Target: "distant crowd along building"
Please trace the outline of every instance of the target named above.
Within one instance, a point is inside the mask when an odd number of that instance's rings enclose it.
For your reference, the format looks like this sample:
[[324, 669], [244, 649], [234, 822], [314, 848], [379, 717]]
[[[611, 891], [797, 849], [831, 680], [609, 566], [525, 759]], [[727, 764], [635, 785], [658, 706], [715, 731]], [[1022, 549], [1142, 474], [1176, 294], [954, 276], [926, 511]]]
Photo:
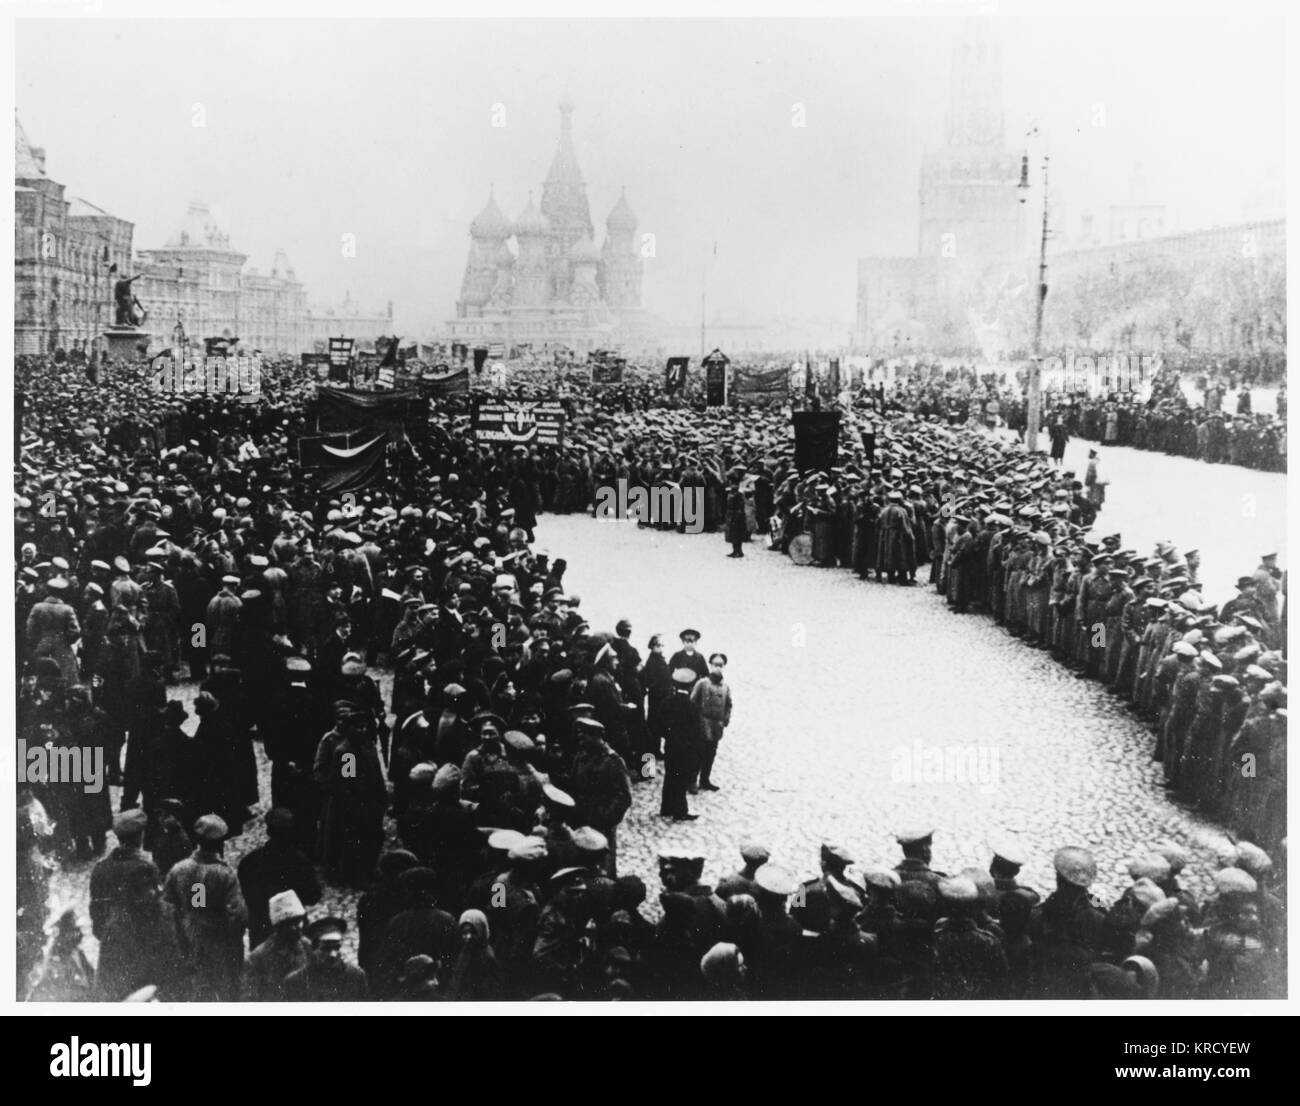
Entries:
[[[954, 42], [944, 145], [924, 156], [919, 177], [920, 214], [917, 255], [860, 259], [855, 349], [879, 356], [982, 353], [991, 358], [1031, 347], [1041, 225], [1042, 160], [1031, 156], [1028, 180], [1034, 199], [1021, 203], [1021, 151], [1007, 147], [1001, 96], [1001, 48], [991, 20], [972, 17], [963, 22]], [[1230, 354], [1283, 353], [1285, 330], [1285, 220], [1259, 216], [1282, 211], [1279, 204], [1257, 206], [1248, 222], [1171, 235], [1165, 206], [1150, 199], [1138, 171], [1131, 175], [1127, 196], [1108, 206], [1103, 220], [1084, 210], [1072, 215], [1059, 183], [1049, 186], [1048, 295], [1043, 334], [1044, 349]], [[1052, 166], [1055, 180], [1064, 167]]]
[[231, 246], [229, 236], [214, 223], [207, 203], [192, 201], [182, 224], [161, 248], [141, 250], [133, 256], [133, 224], [76, 197], [65, 198], [65, 186], [46, 175], [44, 149], [31, 146], [20, 123], [16, 120], [15, 179], [15, 355], [90, 352], [101, 347], [104, 330], [114, 322], [113, 286], [118, 277], [142, 275], [131, 289], [147, 313], [142, 329], [151, 334], [151, 350], [170, 347], [178, 320], [196, 346], [206, 337], [239, 338], [241, 350], [290, 355], [322, 348], [330, 336], [354, 337], [361, 348], [392, 331], [392, 304], [383, 312], [365, 311], [349, 298], [335, 308], [311, 308], [284, 250], [277, 250], [269, 274], [247, 265], [248, 255]]
[[540, 210], [529, 193], [527, 205], [513, 222], [503, 214], [491, 189], [488, 201], [469, 227], [470, 247], [455, 318], [446, 324], [450, 340], [467, 346], [505, 349], [565, 347], [579, 354], [603, 347], [637, 348], [650, 342], [657, 323], [641, 306], [643, 260], [637, 234], [638, 223], [624, 192], [607, 216], [604, 243], [596, 246], [584, 178], [579, 168], [572, 137], [572, 104], [562, 103], [559, 144], [542, 187]]

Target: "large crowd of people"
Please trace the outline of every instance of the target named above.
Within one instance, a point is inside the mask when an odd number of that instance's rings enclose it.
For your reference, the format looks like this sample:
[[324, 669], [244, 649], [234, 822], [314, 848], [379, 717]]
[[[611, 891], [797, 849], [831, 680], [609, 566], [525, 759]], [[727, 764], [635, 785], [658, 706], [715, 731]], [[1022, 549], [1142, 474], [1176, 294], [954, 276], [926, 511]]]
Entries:
[[[316, 385], [290, 364], [267, 366], [260, 396], [169, 395], [152, 391], [141, 368], [18, 360], [17, 523], [18, 739], [61, 764], [104, 762], [105, 784], [30, 775], [18, 790], [18, 985], [31, 999], [344, 1000], [1128, 997], [1271, 997], [1284, 989], [1285, 583], [1270, 558], [1219, 609], [1201, 599], [1194, 559], [1164, 542], [1152, 559], [1088, 534], [1100, 504], [1096, 486], [986, 432], [1002, 385], [971, 386], [968, 378], [860, 389], [844, 413], [838, 464], [801, 472], [783, 411], [703, 407], [698, 395], [666, 397], [652, 385], [565, 389], [569, 420], [563, 447], [480, 445], [469, 432], [465, 397], [433, 401], [429, 425], [412, 429], [368, 486], [326, 493], [294, 459]], [[641, 878], [618, 872], [620, 828], [636, 787], [661, 788], [661, 816], [688, 820], [690, 792], [718, 786], [709, 770], [731, 713], [725, 654], [701, 654], [689, 628], [672, 656], [658, 633], [638, 650], [630, 623], [593, 628], [566, 578], [567, 561], [535, 548], [540, 513], [590, 510], [599, 486], [701, 488], [705, 530], [723, 530], [735, 556], [751, 535], [803, 560], [906, 586], [922, 567], [957, 612], [981, 611], [1127, 697], [1153, 726], [1169, 782], [1231, 825], [1238, 840], [1201, 903], [1177, 883], [1189, 853], [1174, 842], [1133, 842], [1132, 886], [1112, 905], [1091, 896], [1096, 860], [1069, 841], [1036, 844], [1053, 855], [1058, 884], [1046, 895], [1018, 884], [1026, 845], [993, 841], [988, 868], [949, 874], [930, 868], [934, 827], [900, 829], [901, 863], [878, 867], [828, 842], [818, 879], [800, 885], [776, 842], [743, 844], [738, 871], [709, 886], [702, 855], [661, 854], [657, 911]], [[87, 872], [90, 914], [49, 913], [50, 864]], [[329, 887], [362, 892], [347, 917], [318, 908]], [[554, 383], [519, 372], [512, 394], [546, 394]], [[260, 818], [267, 842], [247, 851], [238, 842]], [[95, 965], [81, 949], [87, 921], [99, 945]], [[1256, 774], [1233, 773], [1248, 753]]]
[[1213, 464], [1225, 463], [1271, 472], [1286, 472], [1286, 400], [1284, 387], [1278, 394], [1277, 413], [1252, 413], [1250, 389], [1239, 391], [1235, 413], [1222, 409], [1222, 396], [1212, 391], [1204, 404], [1193, 406], [1180, 391], [1150, 403], [1137, 401], [1133, 395], [1071, 399], [1054, 407], [1049, 418], [1049, 433], [1198, 459]]

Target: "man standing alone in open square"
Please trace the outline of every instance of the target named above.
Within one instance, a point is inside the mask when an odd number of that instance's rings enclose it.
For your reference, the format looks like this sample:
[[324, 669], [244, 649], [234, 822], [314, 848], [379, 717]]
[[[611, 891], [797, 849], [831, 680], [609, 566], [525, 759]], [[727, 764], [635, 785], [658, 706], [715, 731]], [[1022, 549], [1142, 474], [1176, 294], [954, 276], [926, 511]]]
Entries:
[[697, 786], [698, 790], [715, 791], [720, 789], [711, 779], [711, 771], [724, 730], [729, 725], [732, 709], [731, 691], [724, 679], [724, 671], [728, 662], [725, 653], [715, 653], [709, 656], [709, 675], [697, 682], [691, 692], [691, 699], [699, 712], [701, 720], [701, 740], [699, 773]]

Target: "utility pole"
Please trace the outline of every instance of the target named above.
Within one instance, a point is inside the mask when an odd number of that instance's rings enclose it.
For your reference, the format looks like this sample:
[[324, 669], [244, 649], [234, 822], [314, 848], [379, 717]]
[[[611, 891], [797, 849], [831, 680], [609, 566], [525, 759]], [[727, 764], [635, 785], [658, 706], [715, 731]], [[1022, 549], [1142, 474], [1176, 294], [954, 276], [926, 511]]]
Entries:
[[706, 343], [706, 325], [705, 321], [706, 299], [706, 278], [702, 275], [701, 300], [700, 339], [700, 354], [701, 360], [707, 355]]
[[[1046, 250], [1048, 234], [1048, 156], [1043, 156], [1043, 208], [1041, 225], [1039, 266], [1035, 310], [1035, 324], [1031, 364], [1028, 379], [1025, 444], [1028, 451], [1032, 452], [1037, 449], [1041, 417], [1041, 346], [1044, 304], [1048, 289], [1046, 279], [1047, 271]], [[1023, 156], [1020, 186], [1022, 204], [1025, 200], [1029, 187], [1029, 159], [1027, 154]]]

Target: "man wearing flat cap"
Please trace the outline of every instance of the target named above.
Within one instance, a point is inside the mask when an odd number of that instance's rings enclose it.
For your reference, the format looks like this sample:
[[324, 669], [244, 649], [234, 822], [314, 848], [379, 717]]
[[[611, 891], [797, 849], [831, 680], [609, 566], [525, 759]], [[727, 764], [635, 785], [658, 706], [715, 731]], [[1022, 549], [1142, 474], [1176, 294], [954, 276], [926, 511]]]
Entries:
[[388, 996], [393, 993], [401, 967], [412, 956], [423, 954], [431, 956], [439, 965], [448, 966], [455, 953], [456, 918], [442, 907], [442, 890], [438, 873], [428, 867], [415, 867], [401, 873], [397, 881], [406, 896], [406, 908], [395, 915], [384, 929], [377, 970], [371, 984], [377, 995]]
[[988, 913], [995, 919], [999, 918], [1001, 902], [1004, 896], [1019, 894], [1028, 898], [1035, 907], [1041, 900], [1039, 893], [1019, 883], [1017, 878], [1028, 857], [1024, 847], [1014, 838], [1003, 835], [992, 838], [987, 844], [992, 855], [988, 870], [994, 884], [993, 894], [987, 907]]
[[852, 884], [845, 873], [846, 868], [854, 862], [852, 855], [841, 845], [823, 843], [820, 849], [819, 860], [822, 876], [801, 884], [790, 907], [791, 914], [804, 930], [824, 934], [828, 932], [831, 924], [834, 893], [830, 884], [831, 879]]
[[268, 913], [268, 905], [281, 892], [294, 892], [299, 905], [312, 906], [321, 900], [321, 887], [312, 863], [295, 845], [295, 821], [292, 811], [274, 806], [266, 815], [267, 843], [246, 853], [238, 866], [237, 873], [244, 898], [249, 908], [249, 949], [256, 949], [270, 934], [275, 923]]
[[588, 682], [587, 696], [594, 708], [595, 718], [602, 722], [604, 741], [625, 761], [630, 771], [638, 768], [628, 738], [628, 717], [631, 712], [618, 681], [619, 656], [611, 644], [603, 644], [594, 658], [594, 671]]
[[765, 846], [751, 842], [741, 844], [740, 851], [743, 864], [740, 870], [724, 876], [718, 881], [716, 891], [723, 900], [742, 894], [753, 895], [754, 877], [759, 868], [771, 859], [770, 850]]
[[311, 947], [306, 964], [286, 977], [282, 986], [286, 1001], [316, 1002], [362, 1002], [370, 997], [365, 973], [344, 959], [343, 940], [348, 924], [335, 916], [316, 919], [306, 927], [306, 935]]
[[249, 913], [235, 872], [222, 858], [223, 844], [229, 829], [217, 814], [207, 814], [195, 821], [194, 834], [197, 846], [192, 856], [176, 864], [164, 879], [163, 897], [175, 913], [181, 946], [191, 970], [190, 1000], [195, 1001], [235, 1001], [238, 997], [244, 959], [244, 933]]
[[360, 888], [370, 882], [384, 837], [383, 824], [388, 798], [373, 729], [373, 719], [348, 701], [335, 703], [335, 726], [320, 739], [313, 766], [313, 778], [321, 797], [320, 824], [320, 857], [332, 879]]
[[940, 880], [947, 877], [946, 873], [930, 869], [934, 829], [928, 826], [906, 826], [895, 833], [895, 839], [903, 853], [903, 860], [894, 868], [903, 882], [922, 882], [934, 889]]
[[1107, 555], [1099, 554], [1093, 558], [1090, 573], [1080, 581], [1076, 612], [1079, 640], [1078, 656], [1082, 663], [1081, 674], [1094, 678], [1099, 677], [1105, 660], [1107, 636], [1105, 630], [1106, 609], [1114, 587], [1109, 575], [1113, 563]]
[[672, 670], [673, 694], [662, 706], [665, 759], [660, 815], [675, 821], [694, 820], [699, 816], [689, 812], [687, 797], [689, 788], [698, 768], [701, 724], [698, 711], [690, 695], [698, 678], [692, 668], [682, 666]]
[[1106, 937], [1104, 905], [1087, 891], [1096, 878], [1097, 866], [1092, 853], [1084, 847], [1069, 846], [1057, 850], [1054, 856], [1057, 889], [1033, 912], [1029, 932], [1034, 944], [1033, 997], [1062, 999], [1085, 998], [1088, 994], [1088, 968], [1104, 952]]
[[590, 825], [608, 839], [608, 847], [604, 867], [606, 874], [612, 877], [617, 876], [617, 829], [631, 805], [632, 797], [630, 777], [622, 759], [606, 741], [604, 729], [598, 720], [579, 718], [575, 723], [578, 745], [568, 773], [561, 781], [576, 803], [574, 823]]
[[943, 878], [937, 886], [940, 916], [935, 924], [934, 935], [935, 964], [933, 998], [943, 1000], [984, 1000], [1003, 997], [1010, 969], [999, 937], [976, 924], [980, 906], [979, 890], [971, 877], [960, 876]]
[[126, 889], [137, 872], [147, 873], [156, 885], [161, 877], [154, 863], [142, 850], [142, 841], [149, 821], [144, 811], [137, 808], [121, 812], [113, 820], [113, 832], [118, 844], [106, 857], [96, 863], [91, 872], [89, 884], [89, 911], [93, 934], [101, 940], [115, 910], [122, 906], [126, 898]]
[[49, 657], [57, 664], [67, 687], [76, 684], [79, 678], [79, 666], [72, 646], [81, 636], [81, 628], [74, 609], [67, 603], [68, 581], [60, 576], [55, 576], [46, 583], [46, 596], [32, 607], [26, 622], [26, 641], [32, 657]]
[[667, 663], [670, 673], [684, 667], [693, 671], [698, 679], [704, 679], [708, 674], [708, 665], [703, 655], [698, 652], [696, 645], [701, 636], [698, 630], [688, 628], [681, 631], [679, 638], [683, 647], [673, 654]]
[[239, 596], [240, 578], [233, 574], [222, 576], [220, 591], [209, 601], [205, 614], [206, 644], [210, 657], [219, 654], [234, 655], [243, 604]]

